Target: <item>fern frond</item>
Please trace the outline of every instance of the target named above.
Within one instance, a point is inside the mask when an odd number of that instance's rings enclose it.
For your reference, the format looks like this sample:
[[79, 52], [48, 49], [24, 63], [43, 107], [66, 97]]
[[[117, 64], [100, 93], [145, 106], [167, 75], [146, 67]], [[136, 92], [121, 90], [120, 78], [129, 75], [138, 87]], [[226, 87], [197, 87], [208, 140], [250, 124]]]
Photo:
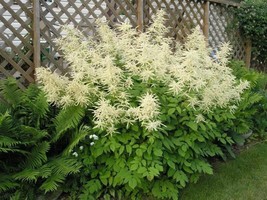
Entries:
[[52, 168], [47, 165], [42, 166], [40, 169], [39, 167], [41, 178], [47, 179], [45, 178], [48, 178], [50, 175], [51, 177], [52, 172]]
[[0, 135], [0, 147], [13, 147], [19, 144], [21, 144], [21, 142], [13, 139], [9, 137]]
[[46, 131], [37, 129], [33, 127], [22, 125], [21, 124], [20, 128], [23, 134], [28, 136], [27, 140], [26, 142], [30, 143], [38, 141], [44, 138], [48, 137], [48, 133]]
[[36, 84], [30, 84], [24, 92], [25, 96], [24, 94], [24, 100], [34, 99], [40, 92], [41, 91]]
[[3, 113], [5, 114], [0, 114], [0, 131], [1, 135], [9, 135], [14, 129], [12, 122], [12, 119], [9, 113], [7, 112]]
[[0, 96], [0, 114], [3, 114], [7, 112], [9, 108], [8, 107], [6, 103], [5, 103], [3, 99], [2, 100]]
[[20, 153], [24, 155], [26, 155], [30, 153], [28, 152], [20, 149], [12, 148], [4, 147], [0, 147], [0, 153], [7, 153], [12, 152], [13, 153], [17, 152], [15, 153]]
[[18, 200], [22, 199], [21, 195], [22, 197], [21, 191], [16, 191], [10, 198], [10, 200]]
[[70, 174], [78, 173], [81, 166], [77, 161], [77, 160], [66, 157], [58, 157], [53, 160], [52, 160], [42, 167], [40, 170], [42, 174], [42, 178], [47, 178], [45, 182], [41, 185], [40, 189], [45, 191], [45, 193], [52, 191], [54, 191], [58, 188], [60, 184], [64, 182], [66, 176]]
[[[38, 91], [36, 91], [33, 92], [37, 94], [34, 96], [31, 95], [33, 94], [29, 94], [29, 91], [25, 97], [25, 103], [34, 115], [39, 118], [42, 118], [46, 116], [49, 109], [49, 104], [45, 96], [44, 92], [38, 89]], [[30, 91], [32, 91], [31, 89]]]
[[57, 190], [57, 189], [59, 186], [59, 184], [63, 183], [65, 179], [65, 175], [60, 174], [56, 174], [51, 176], [40, 186], [40, 189], [45, 191], [45, 193], [50, 192]]
[[8, 78], [0, 82], [0, 93], [4, 100], [5, 101], [12, 107], [16, 106], [17, 105], [22, 101], [23, 93], [21, 89], [19, 87], [16, 80], [12, 78]]
[[63, 155], [69, 155], [72, 150], [88, 135], [88, 130], [82, 126], [83, 127], [78, 128], [80, 129], [74, 133], [70, 141], [69, 140], [69, 144], [68, 147], [64, 150]]
[[55, 175], [56, 174], [61, 174], [66, 175], [78, 173], [80, 168], [81, 168], [81, 164], [76, 161], [78, 160], [66, 157], [59, 157], [57, 158], [56, 158], [50, 162], [49, 161], [48, 166], [52, 168]]
[[14, 181], [11, 176], [3, 174], [0, 174], [0, 192], [4, 192], [9, 190], [14, 189], [19, 186], [19, 184], [15, 182]]
[[40, 174], [40, 170], [37, 169], [33, 169], [27, 168], [22, 171], [13, 175], [13, 178], [16, 180], [31, 182], [36, 182], [38, 178], [38, 177], [42, 176]]
[[57, 141], [62, 135], [68, 129], [77, 127], [78, 125], [81, 121], [85, 114], [85, 110], [83, 107], [79, 106], [70, 106], [60, 111], [55, 120], [56, 128], [56, 134], [54, 138], [53, 137], [53, 141]]
[[260, 102], [263, 98], [263, 96], [258, 93], [255, 93], [249, 97], [249, 101], [250, 105]]
[[34, 147], [31, 153], [28, 157], [26, 163], [26, 167], [34, 168], [36, 167], [40, 167], [43, 163], [47, 161], [47, 157], [46, 154], [50, 148], [50, 144], [49, 143], [45, 141]]

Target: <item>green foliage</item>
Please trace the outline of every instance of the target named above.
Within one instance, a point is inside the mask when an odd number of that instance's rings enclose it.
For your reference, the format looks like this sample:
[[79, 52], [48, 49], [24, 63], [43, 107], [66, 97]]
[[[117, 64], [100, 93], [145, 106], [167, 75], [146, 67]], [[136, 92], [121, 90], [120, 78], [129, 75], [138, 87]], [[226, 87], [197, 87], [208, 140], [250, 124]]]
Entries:
[[80, 106], [71, 106], [64, 109], [62, 109], [56, 117], [56, 134], [54, 138], [54, 140], [58, 140], [68, 129], [77, 127], [81, 121], [81, 120], [84, 116], [84, 108]]
[[[23, 91], [17, 85], [16, 80], [13, 79], [1, 80], [0, 87], [0, 95], [1, 97], [0, 112], [0, 193], [3, 199], [36, 199], [38, 194], [44, 193], [58, 189], [60, 184], [64, 182], [69, 174], [78, 173], [80, 166], [77, 160], [68, 156], [64, 156], [56, 152], [50, 152], [50, 150], [55, 148], [51, 142], [53, 139], [53, 133], [56, 128], [52, 118], [56, 113], [52, 107], [50, 107], [43, 92], [37, 86], [33, 85]], [[59, 143], [54, 144], [59, 146]]]
[[[112, 199], [135, 199], [148, 198], [152, 196], [161, 199], [178, 199], [179, 190], [184, 187], [190, 182], [196, 182], [202, 173], [212, 174], [212, 168], [207, 159], [214, 156], [223, 156], [222, 146], [234, 144], [232, 139], [222, 130], [217, 121], [226, 122], [235, 117], [226, 109], [219, 109], [213, 113], [205, 114], [198, 111], [189, 106], [187, 102], [181, 97], [166, 93], [167, 88], [163, 86], [155, 86], [150, 88], [158, 95], [161, 108], [160, 113], [160, 118], [165, 125], [160, 131], [149, 132], [138, 124], [133, 124], [128, 128], [121, 126], [118, 130], [120, 134], [115, 134], [112, 136], [105, 136], [106, 132], [101, 131], [97, 129], [91, 129], [87, 128], [91, 135], [97, 135], [100, 139], [95, 139], [92, 137], [84, 137], [82, 126], [81, 128], [79, 145], [77, 141], [70, 145], [72, 150], [78, 153], [78, 159], [82, 162], [83, 166], [81, 170], [83, 172], [75, 183], [77, 189], [72, 191], [82, 199], [93, 199], [97, 198]], [[144, 85], [140, 82], [136, 82], [134, 87], [133, 94], [145, 92]], [[200, 122], [196, 122], [196, 115], [202, 114], [205, 120]], [[79, 146], [83, 146], [83, 150], [79, 150]]]
[[236, 10], [236, 15], [240, 31], [244, 36], [245, 38], [249, 38], [252, 42], [253, 49], [253, 53], [256, 58], [261, 66], [263, 67], [263, 70], [266, 69], [267, 59], [267, 14], [266, 16], [267, 10], [267, 2], [264, 0], [245, 0], [241, 5], [241, 7]]
[[251, 85], [250, 89], [246, 91], [243, 95], [242, 100], [241, 100], [237, 109], [235, 112], [236, 119], [233, 121], [233, 125], [231, 129], [235, 132], [243, 134], [249, 132], [250, 129], [255, 133], [259, 134], [262, 137], [266, 135], [267, 127], [267, 120], [266, 122], [267, 114], [267, 94], [266, 90], [267, 86], [267, 75], [263, 73], [258, 72], [254, 70], [246, 68], [243, 62], [234, 61], [229, 64], [237, 78], [246, 80], [250, 81]]
[[[72, 177], [71, 181], [65, 185], [64, 191], [71, 194], [72, 198], [89, 199], [141, 199], [146, 198], [169, 199], [178, 199], [180, 190], [190, 182], [196, 182], [201, 174], [212, 174], [213, 170], [208, 161], [211, 157], [218, 156], [224, 157], [225, 150], [231, 152], [231, 147], [237, 140], [236, 135], [245, 133], [255, 125], [250, 116], [256, 114], [255, 106], [264, 99], [253, 87], [245, 92], [250, 85], [242, 73], [237, 79], [228, 66], [229, 44], [222, 45], [219, 52], [217, 62], [212, 59], [204, 37], [197, 28], [190, 34], [184, 46], [178, 47], [174, 53], [169, 45], [174, 41], [164, 36], [168, 29], [164, 27], [164, 13], [160, 12], [154, 23], [148, 28], [146, 33], [139, 34], [127, 24], [119, 27], [118, 34], [106, 25], [99, 25], [98, 40], [85, 39], [81, 33], [71, 29], [65, 29], [69, 35], [57, 41], [70, 65], [70, 76], [62, 76], [41, 67], [37, 71], [38, 80], [49, 101], [62, 108], [55, 118], [55, 132], [50, 136], [53, 143], [61, 142], [54, 153], [63, 151], [64, 156], [72, 155], [82, 164], [81, 173]], [[40, 188], [46, 191], [55, 190], [64, 180], [62, 176], [69, 174], [50, 167], [42, 169], [46, 180]], [[27, 169], [32, 171], [32, 176], [26, 177], [20, 174], [19, 179], [31, 181], [36, 181], [39, 175], [34, 169]], [[37, 154], [41, 156], [33, 163], [33, 167], [46, 160], [45, 154]], [[254, 75], [247, 73], [253, 83], [258, 84], [259, 78]], [[56, 174], [52, 177], [48, 174], [54, 170]], [[60, 165], [60, 169], [71, 170]]]
[[[72, 150], [78, 154], [78, 158], [83, 165], [81, 174], [69, 186], [72, 190], [66, 189], [73, 197], [81, 199], [140, 199], [144, 198], [171, 199], [178, 199], [179, 191], [191, 182], [196, 182], [202, 173], [212, 174], [213, 170], [208, 161], [211, 157], [218, 156], [225, 158], [226, 152], [233, 156], [232, 145], [240, 142], [241, 135], [250, 130], [264, 134], [266, 130], [266, 96], [263, 95], [265, 91], [267, 81], [265, 75], [246, 68], [242, 62], [232, 62], [228, 64], [239, 81], [246, 80], [250, 81], [251, 87], [242, 96], [239, 104], [235, 107], [213, 109], [212, 112], [205, 113], [191, 107], [187, 101], [179, 95], [175, 96], [167, 92], [167, 87], [150, 83], [146, 85], [136, 78], [132, 90], [128, 90], [134, 104], [136, 100], [134, 97], [146, 92], [147, 88], [158, 96], [159, 104], [161, 105], [159, 118], [165, 126], [156, 131], [149, 132], [136, 122], [128, 127], [122, 125], [118, 127], [118, 133], [107, 137], [106, 132], [92, 127], [91, 115], [89, 111], [82, 120], [89, 127], [81, 125], [68, 129], [76, 132], [77, 138], [66, 148], [65, 153]], [[86, 133], [91, 133], [87, 137]]]

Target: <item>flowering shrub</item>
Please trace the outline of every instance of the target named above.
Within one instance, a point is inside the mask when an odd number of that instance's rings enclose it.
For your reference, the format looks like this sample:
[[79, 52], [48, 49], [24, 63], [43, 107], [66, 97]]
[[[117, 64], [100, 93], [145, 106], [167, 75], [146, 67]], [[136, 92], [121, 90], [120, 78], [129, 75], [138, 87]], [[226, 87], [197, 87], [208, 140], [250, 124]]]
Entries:
[[[37, 68], [37, 78], [49, 101], [63, 108], [57, 119], [57, 138], [61, 138], [69, 132], [74, 138], [65, 152], [70, 153], [75, 150], [75, 156], [84, 164], [82, 176], [74, 185], [82, 189], [81, 199], [100, 198], [126, 199], [125, 197], [140, 198], [144, 195], [160, 198], [167, 198], [178, 199], [178, 189], [185, 187], [187, 182], [196, 180], [201, 173], [212, 173], [211, 167], [207, 162], [205, 158], [216, 155], [223, 155], [219, 146], [233, 143], [230, 137], [217, 126], [215, 119], [219, 113], [222, 122], [234, 117], [233, 114], [242, 93], [249, 85], [247, 81], [236, 80], [227, 66], [230, 49], [229, 44], [222, 45], [217, 55], [219, 60], [215, 61], [209, 56], [210, 51], [207, 47], [205, 39], [198, 28], [193, 29], [184, 46], [177, 44], [174, 51], [171, 46], [173, 40], [164, 36], [168, 29], [163, 26], [164, 22], [163, 12], [159, 12], [153, 23], [144, 34], [137, 32], [128, 24], [124, 24], [118, 27], [116, 31], [112, 30], [105, 24], [98, 22], [98, 39], [86, 38], [77, 30], [65, 27], [67, 35], [57, 41], [69, 64], [69, 73], [64, 76], [52, 72], [44, 68]], [[95, 134], [98, 140], [85, 136]], [[80, 151], [78, 144], [84, 146]]]

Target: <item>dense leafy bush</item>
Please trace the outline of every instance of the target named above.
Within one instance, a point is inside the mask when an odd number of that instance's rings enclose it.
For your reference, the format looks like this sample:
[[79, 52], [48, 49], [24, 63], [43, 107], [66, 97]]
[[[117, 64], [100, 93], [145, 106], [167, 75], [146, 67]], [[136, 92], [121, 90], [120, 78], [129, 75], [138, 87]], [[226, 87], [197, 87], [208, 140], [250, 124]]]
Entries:
[[252, 41], [253, 51], [253, 55], [262, 67], [262, 70], [266, 70], [267, 60], [267, 14], [266, 16], [267, 10], [267, 1], [263, 0], [245, 0], [241, 5], [241, 7], [236, 10], [236, 14], [240, 30], [244, 37], [249, 39]]
[[232, 127], [233, 131], [242, 134], [247, 133], [250, 129], [255, 133], [260, 135], [262, 137], [266, 137], [267, 127], [267, 120], [266, 122], [267, 114], [267, 91], [266, 93], [267, 85], [267, 75], [256, 71], [255, 70], [246, 68], [243, 62], [238, 61], [234, 61], [228, 64], [233, 69], [233, 73], [236, 77], [240, 79], [247, 80], [250, 82], [250, 88], [243, 93], [242, 98], [239, 104], [238, 108], [235, 113], [236, 118], [235, 122]]
[[[56, 157], [59, 155], [53, 146], [51, 140], [54, 137], [52, 133], [55, 126], [52, 120], [54, 114], [47, 101], [43, 92], [34, 85], [29, 86], [29, 88], [24, 91], [19, 88], [15, 80], [11, 79], [0, 82], [0, 94], [1, 98], [0, 111], [0, 191], [1, 199], [36, 199], [38, 195], [58, 189], [58, 187], [65, 179], [68, 174], [77, 173], [79, 169], [79, 165], [75, 159], [64, 156]], [[51, 156], [50, 150], [53, 151]]]
[[219, 124], [235, 118], [234, 113], [243, 92], [248, 86], [248, 81], [235, 79], [227, 65], [229, 52], [229, 44], [222, 45], [217, 61], [212, 59], [204, 37], [196, 27], [183, 47], [177, 44], [175, 52], [171, 47], [172, 40], [164, 36], [168, 29], [163, 26], [164, 20], [162, 11], [145, 33], [138, 33], [128, 24], [121, 25], [116, 32], [104, 24], [99, 23], [97, 40], [85, 38], [83, 34], [74, 29], [65, 28], [67, 36], [57, 41], [70, 65], [70, 72], [64, 76], [53, 73], [44, 68], [37, 69], [37, 78], [49, 101], [63, 108], [57, 117], [56, 141], [69, 138], [69, 145], [63, 152], [67, 155], [73, 155], [83, 164], [82, 173], [72, 180], [72, 191], [65, 189], [75, 197], [79, 196], [82, 199], [140, 199], [145, 196], [150, 197], [178, 199], [178, 190], [185, 187], [186, 183], [196, 181], [201, 173], [212, 174], [212, 169], [206, 159], [213, 156], [223, 154], [221, 147], [233, 144], [232, 140]]

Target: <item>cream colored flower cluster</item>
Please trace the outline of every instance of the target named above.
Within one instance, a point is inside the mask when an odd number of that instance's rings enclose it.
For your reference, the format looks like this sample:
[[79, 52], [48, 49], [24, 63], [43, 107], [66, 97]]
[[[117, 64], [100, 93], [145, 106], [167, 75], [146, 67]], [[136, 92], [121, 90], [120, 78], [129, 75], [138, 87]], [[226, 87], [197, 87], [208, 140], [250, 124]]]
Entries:
[[[148, 131], [157, 131], [162, 125], [158, 118], [160, 111], [160, 105], [156, 94], [149, 92], [151, 85], [163, 84], [169, 88], [169, 92], [174, 96], [181, 95], [187, 98], [189, 106], [204, 111], [208, 111], [217, 106], [224, 107], [231, 106], [240, 100], [241, 93], [249, 86], [248, 82], [237, 82], [231, 71], [227, 66], [228, 58], [231, 49], [229, 44], [222, 45], [218, 54], [218, 60], [213, 60], [210, 56], [210, 50], [207, 46], [205, 39], [198, 27], [194, 29], [183, 46], [177, 43], [174, 51], [171, 45], [174, 41], [164, 36], [168, 30], [164, 25], [164, 12], [160, 11], [152, 24], [145, 33], [139, 33], [128, 24], [123, 24], [115, 30], [110, 29], [107, 24], [98, 21], [98, 39], [84, 37], [82, 33], [73, 28], [63, 27], [68, 35], [56, 41], [63, 52], [66, 60], [69, 64], [69, 72], [65, 75], [59, 75], [41, 67], [36, 70], [37, 79], [47, 96], [49, 101], [63, 107], [74, 105], [80, 105], [94, 110], [94, 123], [97, 128], [104, 129], [111, 134], [116, 132], [116, 125], [124, 122], [127, 126], [139, 121]], [[139, 98], [136, 106], [132, 106], [131, 102], [133, 98], [129, 94], [137, 79], [143, 82], [147, 87]], [[200, 115], [196, 121], [202, 121]]]

